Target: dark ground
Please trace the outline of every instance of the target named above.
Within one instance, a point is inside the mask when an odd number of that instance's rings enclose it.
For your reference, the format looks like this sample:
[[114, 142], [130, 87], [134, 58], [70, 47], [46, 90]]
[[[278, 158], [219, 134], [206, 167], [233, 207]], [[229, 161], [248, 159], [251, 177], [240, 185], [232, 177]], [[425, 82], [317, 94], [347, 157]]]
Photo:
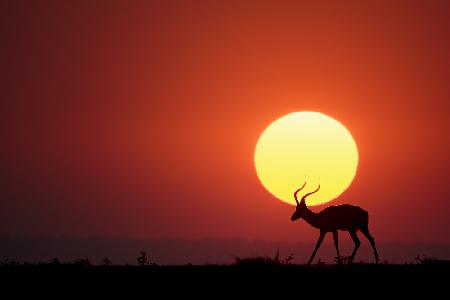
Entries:
[[392, 296], [392, 293], [403, 296], [409, 295], [416, 296], [448, 298], [447, 289], [450, 285], [450, 260], [424, 260], [409, 264], [364, 264], [360, 263], [349, 265], [317, 264], [312, 266], [277, 263], [259, 258], [238, 260], [234, 265], [210, 265], [160, 266], [156, 265], [134, 266], [94, 266], [82, 261], [67, 264], [49, 263], [33, 265], [4, 262], [0, 267], [0, 273], [3, 290], [8, 287], [16, 286], [15, 290], [20, 292], [34, 291], [46, 294], [68, 292], [77, 294], [93, 290], [103, 295], [108, 294], [125, 293], [125, 295], [144, 293], [149, 296], [158, 295], [162, 292], [164, 296], [178, 295], [189, 296], [198, 296], [204, 294], [208, 296], [232, 296], [243, 292], [253, 296], [267, 294], [301, 296], [307, 294], [320, 295], [329, 294], [354, 298], [362, 296], [361, 291], [367, 296]]

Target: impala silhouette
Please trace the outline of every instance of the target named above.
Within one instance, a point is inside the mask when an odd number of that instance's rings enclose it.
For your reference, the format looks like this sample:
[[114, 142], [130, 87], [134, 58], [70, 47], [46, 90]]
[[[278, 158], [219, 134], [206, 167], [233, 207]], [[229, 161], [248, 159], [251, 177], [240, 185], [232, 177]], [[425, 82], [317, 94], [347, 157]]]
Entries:
[[320, 234], [314, 250], [308, 262], [308, 266], [313, 261], [314, 257], [324, 238], [328, 232], [332, 232], [334, 243], [337, 252], [338, 260], [338, 264], [342, 263], [338, 245], [338, 230], [344, 231], [348, 231], [355, 245], [353, 252], [348, 261], [348, 263], [352, 263], [357, 251], [360, 246], [360, 241], [357, 235], [358, 230], [362, 232], [369, 241], [373, 249], [376, 262], [378, 265], [378, 255], [374, 239], [370, 233], [368, 227], [368, 212], [357, 206], [345, 204], [334, 206], [330, 206], [318, 213], [311, 211], [306, 205], [305, 200], [308, 196], [317, 192], [320, 188], [320, 183], [317, 189], [303, 196], [300, 202], [298, 201], [297, 196], [298, 192], [302, 190], [306, 186], [306, 181], [301, 188], [294, 193], [294, 197], [297, 204], [296, 209], [291, 218], [291, 222], [302, 218], [310, 225], [320, 230]]

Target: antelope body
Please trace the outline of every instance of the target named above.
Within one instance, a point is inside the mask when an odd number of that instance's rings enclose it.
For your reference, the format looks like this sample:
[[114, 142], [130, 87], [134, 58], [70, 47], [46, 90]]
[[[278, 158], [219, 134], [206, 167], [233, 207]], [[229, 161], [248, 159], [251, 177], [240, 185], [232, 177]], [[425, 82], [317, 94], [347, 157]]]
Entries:
[[297, 196], [298, 192], [304, 188], [306, 183], [295, 192], [294, 196], [297, 206], [295, 211], [291, 218], [292, 221], [302, 218], [310, 225], [320, 230], [320, 234], [314, 250], [308, 262], [309, 265], [312, 261], [325, 236], [328, 232], [332, 232], [334, 243], [337, 253], [338, 259], [338, 263], [341, 263], [341, 258], [338, 245], [338, 230], [344, 231], [348, 231], [355, 245], [353, 252], [348, 261], [351, 264], [360, 245], [360, 241], [357, 235], [358, 230], [362, 232], [369, 241], [373, 249], [376, 262], [378, 264], [378, 255], [374, 239], [371, 235], [368, 228], [368, 212], [361, 208], [360, 207], [346, 204], [335, 206], [330, 206], [318, 213], [313, 212], [306, 206], [305, 199], [310, 195], [316, 192], [320, 189], [320, 185], [316, 190], [303, 196], [300, 202], [298, 201]]

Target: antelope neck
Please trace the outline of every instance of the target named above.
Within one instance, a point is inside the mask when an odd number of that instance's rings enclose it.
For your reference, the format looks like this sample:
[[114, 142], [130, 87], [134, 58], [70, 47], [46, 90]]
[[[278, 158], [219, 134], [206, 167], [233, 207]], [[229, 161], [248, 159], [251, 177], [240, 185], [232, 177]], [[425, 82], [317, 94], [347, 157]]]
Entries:
[[303, 217], [304, 220], [309, 224], [314, 227], [318, 229], [320, 228], [319, 223], [319, 214], [312, 211], [307, 207], [306, 206], [306, 211], [304, 216]]

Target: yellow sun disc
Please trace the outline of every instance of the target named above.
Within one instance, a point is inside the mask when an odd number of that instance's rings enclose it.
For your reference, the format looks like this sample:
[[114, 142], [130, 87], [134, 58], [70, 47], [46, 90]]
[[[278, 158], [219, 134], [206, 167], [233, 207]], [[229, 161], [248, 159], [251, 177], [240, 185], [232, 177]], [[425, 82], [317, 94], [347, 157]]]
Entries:
[[257, 143], [254, 156], [255, 165], [257, 174], [263, 186], [277, 198], [290, 204], [295, 204], [294, 193], [296, 189], [300, 188], [306, 179], [307, 183], [305, 187], [298, 195], [300, 200], [301, 196], [316, 189], [320, 181], [321, 188], [317, 193], [307, 197], [307, 205], [319, 205], [335, 199], [351, 184], [356, 172], [358, 161], [358, 153], [356, 144], [351, 134], [340, 122], [322, 113], [306, 112], [294, 112], [277, 119], [264, 130]]

